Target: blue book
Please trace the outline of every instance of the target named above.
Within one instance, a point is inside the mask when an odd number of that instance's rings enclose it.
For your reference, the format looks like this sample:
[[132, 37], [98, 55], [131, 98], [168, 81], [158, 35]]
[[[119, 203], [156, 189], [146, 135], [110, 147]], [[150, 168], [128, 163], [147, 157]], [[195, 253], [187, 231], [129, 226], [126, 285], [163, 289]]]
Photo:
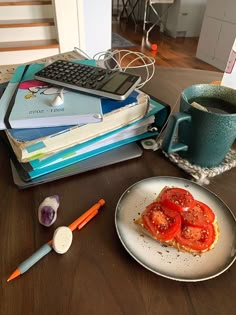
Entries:
[[[2, 107], [2, 111], [6, 110], [15, 91], [17, 89], [15, 100], [8, 118], [9, 123], [11, 128], [36, 128], [47, 127], [64, 126], [81, 124], [94, 123], [102, 121], [103, 117], [100, 98], [53, 86], [43, 82], [34, 79], [34, 74], [45, 66], [42, 64], [32, 64], [30, 65], [22, 65], [17, 68], [12, 78], [1, 99], [0, 108]], [[56, 106], [51, 105], [54, 99], [59, 96], [63, 99], [63, 104]], [[2, 119], [2, 113], [0, 113], [1, 121]]]
[[[21, 142], [33, 141], [37, 141], [37, 140], [42, 138], [55, 136], [60, 133], [69, 131], [72, 128], [80, 127], [80, 125], [71, 125], [67, 126], [58, 126], [54, 127], [36, 128], [11, 129], [6, 130], [12, 138], [13, 140]], [[103, 116], [109, 113], [125, 106], [133, 104], [133, 105], [137, 103], [137, 96], [140, 94], [136, 91], [133, 91], [129, 97], [124, 100], [120, 101], [115, 101], [111, 99], [101, 98], [101, 104]]]
[[6, 129], [7, 127], [5, 119], [6, 115], [7, 114], [10, 101], [12, 98], [16, 90], [19, 83], [16, 79], [16, 77], [22, 76], [24, 67], [17, 67], [16, 71], [15, 69], [15, 73], [12, 77], [9, 83], [8, 83], [6, 87], [5, 84], [1, 84], [1, 89], [0, 108], [0, 130]]

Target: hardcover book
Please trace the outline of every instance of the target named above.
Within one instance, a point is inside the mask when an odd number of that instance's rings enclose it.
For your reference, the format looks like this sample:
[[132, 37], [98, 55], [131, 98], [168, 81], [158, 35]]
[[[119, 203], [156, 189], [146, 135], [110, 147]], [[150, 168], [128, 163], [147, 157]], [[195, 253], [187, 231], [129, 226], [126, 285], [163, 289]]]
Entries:
[[[8, 101], [8, 104], [4, 103], [5, 107], [12, 101], [13, 93], [14, 89], [17, 89], [14, 101], [8, 119], [11, 128], [35, 128], [72, 125], [80, 124], [95, 123], [102, 121], [103, 115], [101, 107], [101, 99], [97, 97], [91, 96], [57, 87], [52, 86], [48, 84], [34, 79], [34, 74], [45, 66], [42, 64], [32, 64], [30, 65], [22, 65], [17, 68], [11, 80], [2, 97], [1, 103]], [[61, 97], [63, 100], [62, 104], [57, 106], [52, 106], [53, 100], [57, 97]]]

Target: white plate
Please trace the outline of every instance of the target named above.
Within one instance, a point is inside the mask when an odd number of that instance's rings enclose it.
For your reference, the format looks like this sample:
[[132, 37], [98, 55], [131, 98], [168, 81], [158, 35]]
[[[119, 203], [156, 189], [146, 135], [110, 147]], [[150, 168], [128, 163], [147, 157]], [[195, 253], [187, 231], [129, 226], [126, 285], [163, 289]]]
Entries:
[[[115, 220], [116, 229], [121, 242], [130, 255], [144, 267], [157, 274], [170, 279], [189, 282], [194, 281], [203, 281], [218, 276], [230, 267], [236, 259], [236, 220], [233, 214], [221, 199], [211, 192], [195, 183], [181, 178], [167, 177], [153, 177], [138, 182], [127, 189], [120, 198], [116, 207]], [[201, 256], [194, 256], [190, 254], [177, 251], [176, 248], [166, 247], [142, 233], [139, 228], [134, 222], [144, 210], [147, 205], [151, 203], [165, 186], [173, 186], [183, 188], [189, 190], [196, 199], [206, 204], [212, 208], [217, 218], [221, 232], [220, 237], [214, 249], [205, 253]]]

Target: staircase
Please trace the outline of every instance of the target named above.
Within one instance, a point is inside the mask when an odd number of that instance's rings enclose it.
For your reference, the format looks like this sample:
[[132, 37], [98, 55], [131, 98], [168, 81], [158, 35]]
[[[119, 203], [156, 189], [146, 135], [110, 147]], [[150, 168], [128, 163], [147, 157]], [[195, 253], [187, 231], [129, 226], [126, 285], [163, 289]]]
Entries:
[[16, 64], [23, 63], [34, 60], [57, 54], [59, 53], [58, 35], [54, 20], [54, 9], [52, 1], [46, 0], [39, 1], [35, 0], [28, 1], [12, 0], [4, 1], [0, 0], [0, 65]]

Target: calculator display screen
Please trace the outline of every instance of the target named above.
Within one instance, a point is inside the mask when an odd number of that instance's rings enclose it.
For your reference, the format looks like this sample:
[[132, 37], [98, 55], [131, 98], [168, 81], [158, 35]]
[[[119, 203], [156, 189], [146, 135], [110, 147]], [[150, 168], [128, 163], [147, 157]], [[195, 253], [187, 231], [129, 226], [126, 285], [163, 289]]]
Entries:
[[128, 76], [123, 74], [117, 74], [113, 76], [113, 77], [100, 89], [108, 92], [114, 92], [126, 81]]

